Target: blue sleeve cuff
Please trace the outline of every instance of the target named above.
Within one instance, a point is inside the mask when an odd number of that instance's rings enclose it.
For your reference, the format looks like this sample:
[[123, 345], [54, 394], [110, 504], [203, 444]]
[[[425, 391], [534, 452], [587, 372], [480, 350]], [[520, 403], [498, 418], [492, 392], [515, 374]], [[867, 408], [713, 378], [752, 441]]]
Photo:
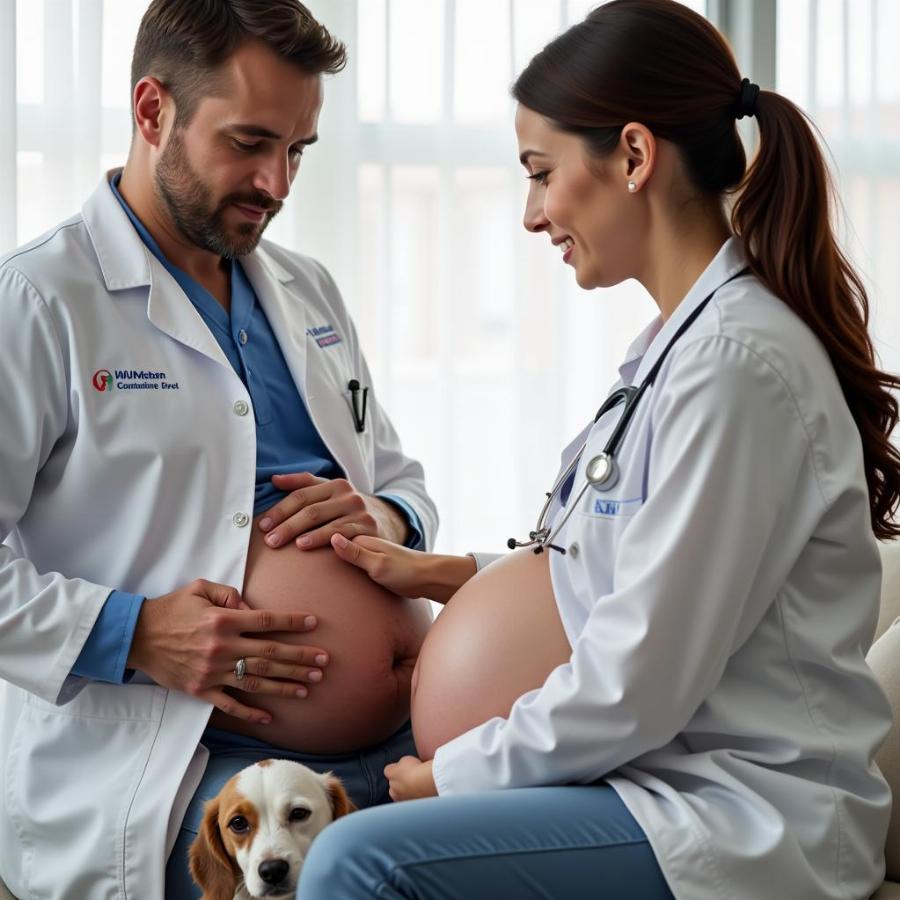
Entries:
[[72, 675], [110, 683], [125, 683], [133, 672], [126, 674], [125, 665], [132, 642], [137, 620], [144, 597], [119, 591], [111, 591], [71, 671]]
[[409, 548], [419, 550], [425, 550], [425, 540], [424, 531], [420, 518], [413, 508], [404, 500], [396, 496], [380, 494], [379, 497], [395, 506], [406, 518], [410, 533], [404, 545]]

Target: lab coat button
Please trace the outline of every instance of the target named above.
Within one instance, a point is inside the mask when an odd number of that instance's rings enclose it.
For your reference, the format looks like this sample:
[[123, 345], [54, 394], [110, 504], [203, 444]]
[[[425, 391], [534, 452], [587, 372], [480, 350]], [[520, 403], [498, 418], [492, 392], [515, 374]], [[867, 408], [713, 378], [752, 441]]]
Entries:
[[249, 410], [249, 405], [246, 401], [242, 400], [236, 400], [233, 406], [233, 410], [235, 414], [239, 416], [246, 416]]
[[579, 545], [576, 543], [574, 543], [569, 546], [568, 551], [570, 556], [574, 559], [578, 558], [579, 552]]
[[242, 345], [246, 344], [248, 340], [248, 335], [245, 329], [241, 329], [239, 332], [239, 340]]
[[233, 522], [235, 526], [240, 527], [245, 527], [249, 522], [249, 517], [246, 513], [242, 512], [236, 512], [233, 516]]

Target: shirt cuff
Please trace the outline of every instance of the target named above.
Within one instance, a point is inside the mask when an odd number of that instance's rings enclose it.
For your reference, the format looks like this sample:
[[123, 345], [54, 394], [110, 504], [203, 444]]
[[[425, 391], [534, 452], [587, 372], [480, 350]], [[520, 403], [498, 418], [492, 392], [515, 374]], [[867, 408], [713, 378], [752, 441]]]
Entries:
[[506, 555], [507, 554], [503, 554], [480, 552], [467, 552], [466, 555], [474, 560], [476, 565], [476, 571], [480, 571], [495, 561]]
[[144, 597], [120, 591], [111, 591], [71, 671], [72, 675], [110, 683], [120, 684], [130, 680], [133, 670], [126, 672], [125, 665], [132, 642], [137, 621]]
[[403, 546], [412, 549], [425, 550], [425, 541], [424, 530], [420, 518], [413, 508], [404, 500], [396, 496], [391, 495], [379, 494], [379, 498], [390, 503], [398, 509], [407, 521], [410, 533]]

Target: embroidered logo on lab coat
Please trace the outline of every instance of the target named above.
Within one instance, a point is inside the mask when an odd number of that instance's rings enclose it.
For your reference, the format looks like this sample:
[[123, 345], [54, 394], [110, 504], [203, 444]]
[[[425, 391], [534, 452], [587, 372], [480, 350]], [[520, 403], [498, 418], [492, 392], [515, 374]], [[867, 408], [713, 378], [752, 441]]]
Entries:
[[336, 332], [334, 328], [330, 323], [322, 326], [312, 327], [307, 329], [307, 334], [314, 338], [320, 348], [331, 346], [342, 342], [341, 338]]
[[637, 512], [643, 502], [643, 498], [639, 497], [623, 500], [596, 497], [590, 509], [590, 514], [595, 516], [606, 517], [631, 516]]
[[96, 371], [91, 378], [91, 382], [96, 391], [103, 393], [111, 393], [114, 388], [121, 391], [136, 390], [146, 390], [155, 391], [180, 389], [178, 382], [172, 381], [165, 372], [146, 370], [110, 370], [103, 368]]

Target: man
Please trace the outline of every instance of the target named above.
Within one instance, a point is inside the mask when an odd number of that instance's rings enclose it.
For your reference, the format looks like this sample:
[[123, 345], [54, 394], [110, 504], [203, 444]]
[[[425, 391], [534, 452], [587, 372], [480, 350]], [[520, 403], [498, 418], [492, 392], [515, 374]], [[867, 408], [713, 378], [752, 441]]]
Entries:
[[[330, 648], [315, 642], [315, 616], [252, 611], [241, 597], [251, 530], [285, 554], [327, 546], [332, 533], [376, 535], [421, 548], [431, 542], [438, 522], [417, 463], [403, 455], [397, 436], [368, 387], [368, 371], [339, 293], [320, 264], [259, 240], [288, 194], [305, 148], [315, 142], [323, 75], [344, 67], [344, 48], [295, 0], [153, 0], [140, 26], [132, 70], [134, 136], [126, 169], [109, 173], [78, 215], [0, 262], [0, 535], [10, 535], [0, 549], [0, 744], [0, 875], [17, 895], [59, 898], [164, 897], [164, 866], [209, 756], [200, 742], [210, 710], [249, 724], [269, 721], [263, 697], [317, 691], [311, 672], [326, 673]], [[408, 730], [378, 750], [381, 764], [412, 750]], [[260, 705], [233, 691], [252, 681]], [[240, 761], [240, 735], [224, 755]], [[281, 636], [307, 632], [301, 644]]]

